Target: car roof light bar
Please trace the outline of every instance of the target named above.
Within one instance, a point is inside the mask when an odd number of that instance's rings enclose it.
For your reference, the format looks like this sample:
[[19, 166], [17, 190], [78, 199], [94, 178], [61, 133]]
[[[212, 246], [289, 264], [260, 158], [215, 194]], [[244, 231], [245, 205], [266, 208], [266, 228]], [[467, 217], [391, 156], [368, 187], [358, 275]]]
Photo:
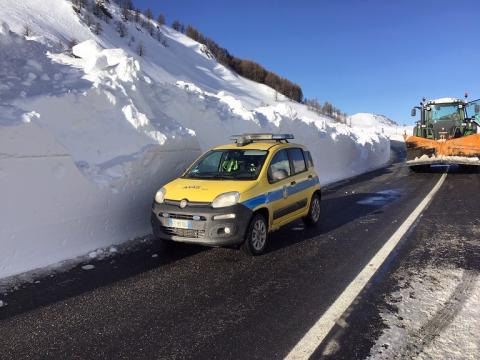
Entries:
[[250, 134], [246, 134], [236, 135], [231, 136], [231, 140], [232, 140], [239, 146], [244, 146], [251, 143], [255, 141], [263, 141], [274, 140], [278, 142], [284, 141], [288, 143], [288, 140], [294, 139], [293, 134], [282, 134], [260, 133], [254, 133]]

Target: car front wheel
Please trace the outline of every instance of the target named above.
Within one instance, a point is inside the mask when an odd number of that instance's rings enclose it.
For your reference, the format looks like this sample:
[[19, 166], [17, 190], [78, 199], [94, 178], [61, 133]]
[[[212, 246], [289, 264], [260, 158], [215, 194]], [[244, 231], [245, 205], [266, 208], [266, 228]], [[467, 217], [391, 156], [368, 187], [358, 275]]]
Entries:
[[243, 243], [242, 250], [249, 255], [255, 256], [264, 253], [267, 245], [268, 235], [268, 227], [267, 222], [264, 216], [260, 214], [256, 214], [252, 219], [249, 226], [246, 236], [245, 242]]

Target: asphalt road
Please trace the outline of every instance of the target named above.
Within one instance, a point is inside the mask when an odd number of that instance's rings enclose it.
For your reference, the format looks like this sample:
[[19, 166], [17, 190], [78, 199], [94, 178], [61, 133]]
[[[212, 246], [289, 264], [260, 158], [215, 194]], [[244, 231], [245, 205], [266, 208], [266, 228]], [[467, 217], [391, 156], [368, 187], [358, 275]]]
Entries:
[[[301, 221], [272, 234], [267, 254], [259, 257], [248, 257], [236, 249], [210, 249], [182, 245], [168, 253], [161, 253], [156, 243], [149, 240], [139, 243], [127, 253], [96, 262], [94, 270], [86, 271], [79, 266], [67, 272], [39, 279], [39, 283], [26, 284], [3, 298], [9, 305], [0, 309], [0, 359], [36, 359], [158, 359], [162, 358], [255, 359], [276, 359], [285, 357], [295, 345], [369, 261], [438, 181], [444, 169], [438, 168], [430, 173], [414, 174], [404, 167], [401, 148], [396, 146], [391, 166], [323, 190], [321, 224], [315, 229], [304, 228]], [[448, 174], [446, 181], [425, 213], [351, 309], [346, 320], [352, 325], [345, 328], [335, 328], [314, 354], [315, 358], [364, 359], [382, 327], [376, 307], [393, 284], [389, 276], [407, 260], [416, 246], [423, 246], [424, 252], [416, 252], [419, 266], [433, 256], [425, 245], [435, 232], [452, 230], [440, 227], [443, 222], [458, 220], [458, 226], [479, 218], [480, 188], [479, 174]], [[334, 355], [323, 350], [332, 338], [340, 345]], [[476, 188], [473, 192], [457, 191], [459, 186], [463, 188]], [[474, 216], [469, 220], [464, 217], [470, 210]], [[477, 258], [470, 261], [478, 265]]]

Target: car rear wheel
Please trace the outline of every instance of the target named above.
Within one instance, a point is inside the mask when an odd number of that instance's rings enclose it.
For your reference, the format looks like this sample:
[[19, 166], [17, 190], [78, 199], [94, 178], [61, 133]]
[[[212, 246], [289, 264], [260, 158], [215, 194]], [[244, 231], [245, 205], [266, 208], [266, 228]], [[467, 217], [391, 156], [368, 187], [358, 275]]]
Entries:
[[268, 235], [268, 227], [267, 222], [264, 216], [260, 214], [256, 214], [252, 219], [249, 225], [245, 241], [242, 246], [242, 250], [249, 255], [255, 256], [264, 253], [267, 245]]
[[311, 200], [310, 205], [309, 211], [307, 215], [304, 219], [304, 222], [309, 226], [316, 226], [318, 223], [320, 218], [321, 208], [321, 204], [320, 197], [318, 193], [314, 193]]

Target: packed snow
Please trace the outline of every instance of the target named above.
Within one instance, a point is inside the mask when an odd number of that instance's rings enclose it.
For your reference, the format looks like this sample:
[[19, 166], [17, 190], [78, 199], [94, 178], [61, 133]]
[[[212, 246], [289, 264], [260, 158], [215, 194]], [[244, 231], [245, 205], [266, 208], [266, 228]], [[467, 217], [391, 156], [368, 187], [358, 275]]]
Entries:
[[480, 342], [478, 336], [480, 332], [480, 275], [474, 271], [456, 268], [449, 269], [433, 267], [428, 267], [409, 279], [403, 279], [399, 284], [400, 289], [389, 296], [389, 304], [399, 312], [384, 310], [381, 315], [387, 327], [371, 349], [370, 359], [477, 359], [480, 352]]
[[[128, 35], [122, 39], [116, 32], [114, 22], [120, 19], [120, 9], [113, 3], [106, 4], [114, 17], [110, 24], [102, 23], [104, 32], [96, 36], [66, 0], [3, 0], [0, 13], [0, 186], [2, 190], [0, 238], [0, 278], [51, 265], [150, 233], [150, 207], [155, 191], [165, 183], [178, 175], [200, 154], [212, 146], [227, 142], [231, 134], [250, 132], [294, 133], [297, 142], [306, 144], [310, 149], [323, 185], [381, 167], [390, 159], [389, 138], [380, 131], [358, 130], [311, 112], [303, 105], [276, 94], [274, 90], [241, 77], [219, 64], [203, 46], [166, 26], [159, 28], [163, 43], [132, 22], [125, 23]], [[146, 49], [142, 58], [135, 51], [140, 41]], [[79, 42], [69, 53], [65, 48], [74, 38]], [[21, 34], [27, 23], [33, 33], [26, 38]]]

